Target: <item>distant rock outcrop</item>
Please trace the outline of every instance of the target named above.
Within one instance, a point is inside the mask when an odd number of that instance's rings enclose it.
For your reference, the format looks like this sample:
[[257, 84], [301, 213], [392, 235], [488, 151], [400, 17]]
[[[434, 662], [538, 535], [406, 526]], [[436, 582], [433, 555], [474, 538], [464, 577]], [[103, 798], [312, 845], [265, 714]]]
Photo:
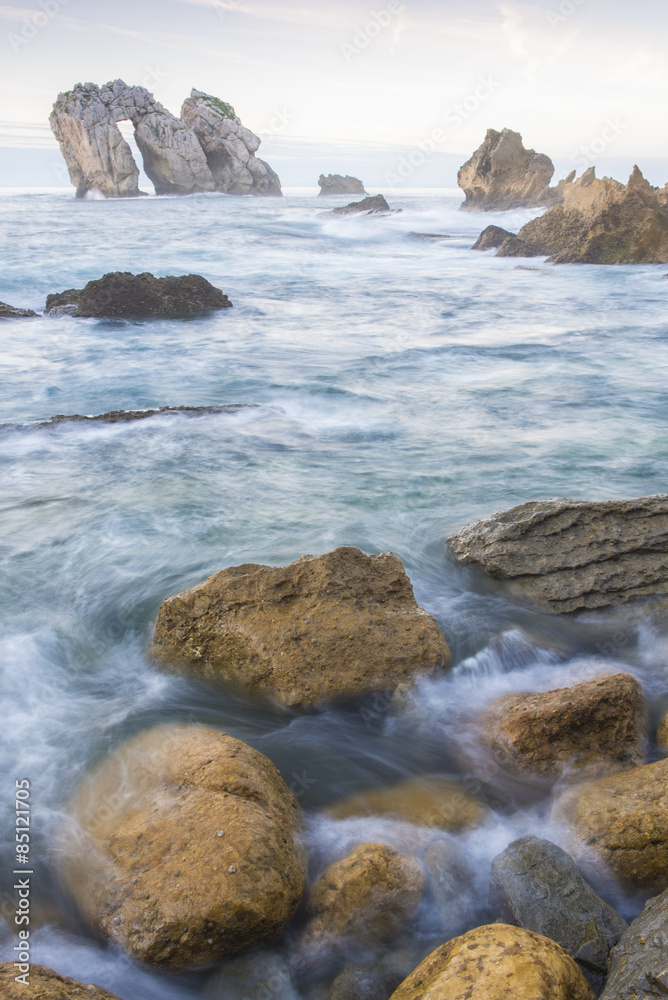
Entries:
[[392, 211], [383, 195], [379, 195], [368, 197], [359, 202], [352, 203], [348, 205], [339, 207], [332, 210], [333, 213], [339, 215], [346, 215], [359, 213], [370, 214], [390, 214]]
[[525, 148], [520, 134], [506, 128], [501, 133], [490, 128], [482, 145], [460, 169], [458, 175], [458, 183], [467, 196], [462, 208], [467, 211], [501, 211], [510, 209], [536, 207], [555, 203], [557, 192], [549, 187], [555, 168], [549, 156]]
[[29, 309], [25, 309], [14, 307], [0, 301], [0, 319], [7, 318], [16, 318], [35, 317], [39, 314]]
[[206, 192], [280, 194], [280, 182], [272, 170], [254, 155], [261, 140], [242, 127], [231, 106], [195, 90], [184, 106], [184, 120], [179, 119], [157, 102], [148, 90], [116, 80], [100, 87], [92, 83], [77, 84], [73, 90], [59, 95], [49, 120], [64, 157], [78, 197], [84, 197], [89, 190], [97, 189], [108, 198], [137, 196], [141, 194], [138, 186], [139, 172], [130, 148], [118, 128], [118, 122], [130, 120], [134, 127], [136, 141], [143, 158], [144, 168], [158, 195]]
[[330, 174], [326, 176], [321, 174], [318, 182], [321, 190], [318, 195], [337, 195], [341, 194], [360, 195], [365, 195], [367, 194], [362, 181], [349, 175]]
[[82, 290], [70, 289], [65, 292], [49, 295], [46, 302], [47, 314], [52, 316], [67, 315], [90, 318], [178, 318], [202, 312], [218, 310], [232, 307], [232, 303], [226, 295], [199, 275], [172, 276], [157, 278], [148, 272], [137, 275], [127, 272], [112, 272], [97, 280], [90, 281]]

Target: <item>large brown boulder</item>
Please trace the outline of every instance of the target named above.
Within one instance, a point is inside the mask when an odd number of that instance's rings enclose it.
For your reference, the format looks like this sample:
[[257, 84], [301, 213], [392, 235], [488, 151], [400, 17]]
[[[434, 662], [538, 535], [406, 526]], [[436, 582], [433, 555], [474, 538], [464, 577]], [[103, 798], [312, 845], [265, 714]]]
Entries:
[[300, 809], [271, 762], [259, 752], [227, 734], [199, 726], [174, 725], [148, 730], [123, 745], [92, 772], [72, 803], [61, 839], [63, 879], [88, 922], [102, 935], [118, 943], [138, 960], [172, 969], [208, 965], [251, 946], [264, 944], [278, 935], [292, 917], [305, 887], [305, 858], [300, 842]]
[[559, 613], [618, 605], [638, 597], [668, 593], [668, 494], [628, 500], [586, 502], [560, 498], [526, 503], [466, 526], [448, 540], [451, 551], [458, 560], [507, 583], [512, 596], [530, 601], [542, 610]]
[[493, 924], [477, 928], [444, 944], [429, 955], [392, 995], [391, 1000], [483, 1000], [571, 1000], [594, 1000], [595, 995], [573, 960], [559, 945], [545, 937], [520, 928], [502, 924]]
[[409, 579], [400, 560], [392, 554], [366, 556], [358, 548], [342, 547], [320, 557], [305, 556], [285, 568], [248, 564], [225, 569], [198, 586], [162, 603], [150, 655], [168, 668], [214, 680], [229, 682], [274, 699], [289, 708], [309, 707], [347, 698], [392, 690], [405, 679], [418, 674], [432, 674], [449, 664], [449, 649], [434, 619], [417, 605]]
[[94, 985], [86, 985], [71, 978], [61, 976], [45, 966], [31, 964], [27, 983], [15, 981], [21, 974], [12, 962], [0, 963], [0, 996], [5, 1000], [24, 1000], [28, 997], [32, 1000], [72, 1000], [79, 997], [84, 1000], [119, 1000], [117, 995]]
[[646, 707], [641, 685], [629, 674], [617, 674], [546, 692], [508, 694], [496, 700], [483, 713], [478, 724], [481, 742], [494, 753], [495, 759], [513, 771], [556, 779], [566, 770], [588, 767], [611, 767], [617, 770], [644, 764], [647, 733]]
[[668, 995], [668, 890], [648, 901], [641, 915], [630, 925], [611, 954], [610, 973], [600, 1000], [653, 1000]]
[[320, 877], [308, 894], [306, 902], [306, 923], [299, 945], [299, 953], [308, 964], [325, 961], [327, 957], [357, 949], [363, 950], [391, 942], [408, 924], [422, 902], [426, 888], [426, 879], [421, 866], [415, 858], [404, 856], [391, 847], [381, 844], [360, 844], [345, 858], [331, 865]]
[[579, 785], [566, 791], [557, 801], [553, 813], [554, 819], [567, 823], [570, 829], [569, 853], [573, 856], [587, 877], [602, 882], [611, 875], [630, 890], [651, 889], [662, 891], [668, 887], [668, 758], [657, 762]]
[[530, 222], [520, 230], [519, 239], [537, 246], [554, 263], [631, 264], [668, 262], [668, 213], [659, 200], [655, 191], [636, 166], [626, 186], [610, 178], [595, 179], [588, 175], [563, 189], [563, 203], [552, 208], [541, 217]]
[[327, 810], [327, 815], [336, 819], [346, 819], [356, 817], [381, 816], [421, 826], [457, 832], [480, 824], [487, 818], [487, 811], [480, 801], [455, 781], [437, 776], [429, 776], [408, 780], [392, 787], [372, 790], [356, 794], [335, 804]]
[[549, 186], [554, 172], [554, 165], [548, 156], [524, 148], [521, 135], [506, 128], [499, 132], [489, 128], [481, 146], [458, 171], [458, 184], [467, 195], [462, 209], [468, 211], [501, 211], [510, 209], [541, 206], [552, 202], [553, 196]]
[[147, 272], [135, 275], [130, 272], [111, 272], [98, 279], [90, 281], [82, 290], [73, 289], [47, 296], [47, 314], [58, 316], [67, 313], [76, 317], [99, 318], [177, 318], [208, 311], [215, 311], [231, 307], [232, 303], [224, 293], [199, 275], [170, 276], [158, 278]]

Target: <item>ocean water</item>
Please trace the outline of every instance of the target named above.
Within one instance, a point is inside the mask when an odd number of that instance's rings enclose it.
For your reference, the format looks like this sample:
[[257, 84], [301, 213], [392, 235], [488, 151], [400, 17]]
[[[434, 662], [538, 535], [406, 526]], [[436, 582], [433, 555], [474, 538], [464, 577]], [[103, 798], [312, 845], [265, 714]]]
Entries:
[[[515, 231], [535, 212], [480, 217], [461, 214], [456, 191], [387, 193], [398, 215], [339, 219], [325, 210], [344, 201], [290, 191], [281, 201], [204, 196], [76, 202], [69, 192], [0, 192], [0, 225], [4, 246], [0, 301], [41, 310], [47, 293], [72, 288], [112, 270], [202, 274], [230, 296], [235, 309], [186, 321], [119, 322], [64, 318], [1, 321], [0, 498], [0, 696], [0, 832], [4, 876], [12, 867], [14, 780], [30, 778], [39, 927], [33, 933], [33, 960], [132, 1000], [201, 997], [207, 976], [168, 978], [140, 968], [82, 927], [57, 885], [53, 844], [68, 798], [91, 764], [132, 734], [162, 720], [195, 720], [226, 730], [269, 755], [306, 810], [313, 876], [361, 840], [423, 845], [424, 833], [379, 820], [332, 822], [321, 809], [350, 793], [437, 771], [469, 781], [474, 773], [459, 752], [469, 739], [469, 719], [501, 692], [562, 687], [606, 670], [631, 672], [644, 683], [654, 720], [668, 705], [668, 633], [652, 611], [563, 620], [532, 612], [453, 564], [446, 551], [447, 536], [469, 521], [524, 501], [558, 496], [597, 500], [666, 492], [668, 480], [668, 284], [663, 267], [550, 266], [541, 260], [498, 259], [468, 249], [484, 226], [493, 222]], [[454, 653], [451, 673], [420, 685], [411, 708], [399, 713], [388, 702], [293, 717], [230, 693], [162, 674], [146, 660], [147, 645], [161, 601], [226, 566], [248, 561], [279, 565], [344, 544], [401, 556], [421, 605], [435, 615]], [[476, 786], [493, 809], [485, 827], [458, 838], [477, 872], [460, 921], [470, 927], [484, 919], [489, 862], [515, 837], [530, 831], [562, 837], [549, 823], [550, 797], [493, 775]], [[38, 424], [56, 414], [98, 414], [109, 410], [252, 403], [252, 407], [200, 416], [166, 415], [126, 424]], [[426, 945], [439, 935], [427, 912], [413, 934]], [[0, 943], [0, 959], [11, 959], [14, 940], [8, 927]], [[625, 916], [638, 912], [638, 899], [615, 898]], [[1, 912], [12, 918], [13, 896], [8, 881]]]

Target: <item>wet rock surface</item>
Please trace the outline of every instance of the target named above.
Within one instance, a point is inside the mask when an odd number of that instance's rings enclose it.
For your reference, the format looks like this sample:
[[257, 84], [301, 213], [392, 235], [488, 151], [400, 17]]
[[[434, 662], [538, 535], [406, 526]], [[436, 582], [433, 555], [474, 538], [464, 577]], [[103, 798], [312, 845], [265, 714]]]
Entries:
[[537, 246], [523, 240], [516, 236], [511, 235], [501, 244], [496, 255], [498, 257], [507, 257], [530, 258], [543, 255], [541, 249]]
[[469, 161], [460, 168], [458, 175], [458, 183], [466, 195], [462, 208], [467, 211], [500, 211], [518, 208], [529, 208], [551, 203], [554, 195], [550, 188], [550, 182], [554, 173], [554, 165], [548, 156], [524, 148], [521, 135], [507, 128], [500, 132], [489, 129], [482, 144]]
[[199, 275], [170, 276], [158, 278], [147, 272], [136, 275], [129, 272], [111, 272], [96, 280], [91, 281], [81, 290], [71, 289], [65, 292], [48, 295], [46, 305], [47, 315], [61, 315], [65, 312], [73, 316], [84, 318], [107, 318], [126, 319], [149, 318], [180, 318], [199, 313], [221, 310], [232, 307], [232, 303], [226, 295]]
[[498, 249], [508, 239], [516, 238], [516, 235], [496, 225], [490, 225], [483, 230], [471, 249], [480, 251], [488, 249]]
[[359, 793], [331, 806], [326, 814], [335, 819], [345, 819], [354, 817], [381, 816], [421, 826], [446, 830], [462, 830], [481, 824], [487, 816], [487, 809], [477, 798], [455, 781], [437, 776], [428, 776], [421, 778], [411, 779], [389, 788]]
[[34, 1000], [71, 1000], [78, 997], [94, 1000], [120, 1000], [117, 995], [96, 986], [84, 984], [68, 977], [61, 976], [49, 968], [35, 964], [30, 965], [28, 985], [16, 981], [15, 976], [20, 975], [13, 962], [0, 963], [0, 996], [5, 1000], [24, 1000], [27, 996]]
[[374, 214], [390, 214], [392, 211], [383, 195], [377, 195], [368, 197], [358, 202], [352, 203], [346, 206], [338, 207], [332, 210], [333, 214], [341, 215], [360, 214], [360, 213], [369, 215]]
[[649, 900], [639, 917], [630, 924], [611, 955], [609, 978], [600, 1000], [654, 1000], [668, 995], [668, 890]]
[[19, 318], [36, 317], [38, 314], [32, 310], [19, 308], [0, 302], [0, 319], [7, 318]]

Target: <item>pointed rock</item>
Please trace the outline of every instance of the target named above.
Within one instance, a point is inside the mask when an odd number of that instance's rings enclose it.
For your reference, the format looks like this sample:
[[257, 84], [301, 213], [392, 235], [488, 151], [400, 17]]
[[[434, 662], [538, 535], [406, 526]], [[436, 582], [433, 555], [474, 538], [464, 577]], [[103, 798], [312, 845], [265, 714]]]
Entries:
[[502, 211], [510, 209], [534, 207], [551, 203], [553, 196], [549, 187], [554, 171], [554, 165], [548, 156], [525, 149], [521, 135], [507, 128], [500, 132], [489, 129], [483, 143], [468, 162], [459, 169], [458, 183], [467, 196], [461, 209], [468, 211]]

